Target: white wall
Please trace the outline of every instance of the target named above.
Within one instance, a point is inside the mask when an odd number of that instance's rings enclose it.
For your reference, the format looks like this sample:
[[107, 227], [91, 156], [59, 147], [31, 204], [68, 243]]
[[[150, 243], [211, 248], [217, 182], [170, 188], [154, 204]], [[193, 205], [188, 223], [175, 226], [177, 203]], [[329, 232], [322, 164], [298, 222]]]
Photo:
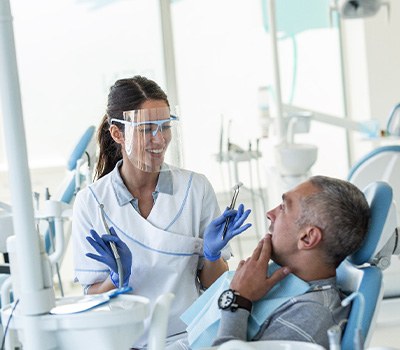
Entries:
[[[388, 1], [390, 5], [390, 14], [386, 7], [382, 7], [376, 16], [368, 18], [347, 20], [343, 22], [345, 47], [346, 71], [348, 89], [349, 115], [354, 120], [376, 119], [381, 129], [385, 129], [388, 116], [395, 104], [400, 103], [400, 91], [399, 87], [400, 75], [400, 41], [399, 37], [400, 29], [400, 2], [396, 0]], [[386, 139], [371, 141], [362, 140], [359, 134], [353, 141], [355, 160], [380, 144], [396, 143], [399, 141]]]
[[[29, 158], [32, 169], [63, 166], [76, 139], [89, 124], [97, 125], [104, 111], [109, 86], [118, 78], [135, 74], [145, 74], [165, 86], [157, 0], [97, 2], [43, 1], [33, 3], [25, 0], [14, 0], [12, 4]], [[221, 117], [225, 123], [224, 147], [226, 147], [227, 126], [230, 119], [230, 140], [247, 150], [250, 141], [254, 150], [256, 139], [262, 136], [260, 121], [260, 88], [270, 85], [272, 80], [269, 38], [263, 27], [260, 2], [250, 2], [243, 0], [187, 0], [172, 2], [172, 15], [175, 40], [177, 77], [183, 124], [186, 167], [207, 174], [217, 191], [227, 190], [227, 167], [221, 168], [213, 156], [219, 151]], [[356, 120], [379, 118], [382, 129], [391, 108], [398, 100], [400, 46], [398, 37], [400, 9], [399, 1], [391, 1], [391, 10], [389, 22], [384, 8], [377, 16], [366, 20], [351, 20], [344, 22], [346, 73], [349, 95], [349, 115]], [[339, 116], [343, 114], [338, 39], [335, 28], [304, 31], [296, 36], [298, 72], [293, 103]], [[343, 129], [312, 122], [310, 134], [296, 136], [296, 141], [316, 144], [319, 148], [319, 156], [312, 172], [345, 178], [348, 171]], [[291, 94], [294, 55], [291, 39], [279, 40], [283, 99], [287, 101]], [[261, 168], [264, 185], [268, 183], [268, 168], [275, 162], [270, 138], [260, 140], [263, 156]], [[370, 148], [372, 144], [361, 141], [361, 134], [354, 134], [353, 141], [356, 158]], [[6, 164], [4, 148], [0, 140], [0, 170], [4, 171]], [[242, 177], [247, 181], [247, 164], [241, 167]]]
[[[158, 4], [158, 0], [112, 1], [100, 1], [43, 0], [39, 1], [13, 0], [11, 4], [18, 63], [29, 163], [32, 170], [32, 182], [33, 190], [43, 193], [46, 186], [50, 186], [50, 190], [55, 190], [54, 186], [62, 180], [62, 171], [77, 140], [89, 125], [98, 125], [105, 112], [109, 87], [119, 78], [142, 74], [154, 79], [164, 86], [164, 76], [161, 43], [161, 33]], [[0, 200], [4, 201], [10, 198], [6, 179], [7, 164], [3, 136], [2, 116], [0, 117]], [[54, 181], [45, 184], [35, 175], [47, 170], [54, 173]]]
[[[272, 83], [272, 67], [270, 53], [269, 35], [263, 28], [261, 6], [260, 2], [250, 2], [242, 0], [197, 1], [193, 0], [178, 1], [173, 7], [173, 16], [178, 84], [184, 123], [184, 134], [186, 167], [207, 174], [217, 191], [229, 190], [228, 177], [226, 164], [221, 165], [214, 159], [220, 148], [221, 117], [224, 118], [224, 142], [223, 147], [226, 151], [228, 123], [230, 119], [230, 140], [246, 150], [250, 141], [254, 150], [256, 139], [262, 136], [260, 117], [260, 89]], [[290, 38], [279, 41], [279, 48], [282, 84], [282, 93], [284, 101], [289, 101], [291, 94], [295, 61], [297, 61], [296, 85], [292, 103], [323, 112], [343, 116], [341, 88], [340, 61], [337, 32], [335, 28], [322, 29], [308, 30], [296, 35], [297, 57]], [[347, 162], [343, 130], [334, 127], [313, 123], [310, 134], [296, 136], [296, 141], [318, 144], [320, 156], [314, 168], [315, 172], [344, 177], [347, 172]], [[274, 165], [273, 138], [260, 140], [263, 156], [261, 174], [263, 185], [274, 186], [269, 180], [268, 168]], [[240, 168], [240, 180], [249, 185], [248, 164], [242, 164]], [[341, 155], [332, 163], [332, 153]], [[273, 137], [274, 129], [270, 133]], [[331, 147], [335, 143], [335, 150]]]

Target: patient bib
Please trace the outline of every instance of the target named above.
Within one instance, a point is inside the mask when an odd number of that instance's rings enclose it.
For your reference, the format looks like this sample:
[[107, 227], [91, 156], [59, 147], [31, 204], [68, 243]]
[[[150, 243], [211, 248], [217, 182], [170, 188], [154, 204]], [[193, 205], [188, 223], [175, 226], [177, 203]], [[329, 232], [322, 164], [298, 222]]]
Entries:
[[[229, 289], [230, 283], [235, 272], [233, 271], [226, 272], [191, 305], [181, 316], [182, 321], [187, 324], [188, 340], [191, 349], [198, 349], [204, 347], [210, 347], [216, 338], [220, 322], [221, 312], [218, 306], [217, 302], [220, 295], [224, 290]], [[309, 290], [310, 285], [292, 274], [290, 274], [272, 288], [265, 297], [254, 303], [248, 322], [247, 340], [250, 340], [257, 334], [265, 320], [279, 307], [291, 298], [295, 296], [303, 294]], [[269, 273], [270, 275], [280, 267], [280, 266], [272, 262], [269, 267]]]

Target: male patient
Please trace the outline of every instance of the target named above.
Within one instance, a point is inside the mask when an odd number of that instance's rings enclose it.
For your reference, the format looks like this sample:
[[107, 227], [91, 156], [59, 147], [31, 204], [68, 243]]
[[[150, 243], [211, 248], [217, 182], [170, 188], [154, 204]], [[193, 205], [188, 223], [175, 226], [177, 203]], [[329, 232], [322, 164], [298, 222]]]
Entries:
[[[268, 234], [261, 240], [250, 258], [241, 261], [229, 287], [241, 296], [230, 306], [230, 292], [224, 292], [218, 303], [221, 309], [221, 319], [217, 337], [212, 345], [217, 345], [233, 339], [246, 340], [249, 316], [252, 303], [260, 299], [268, 293], [274, 285], [290, 273], [309, 283], [310, 287], [306, 293], [292, 298], [277, 308], [265, 321], [253, 340], [291, 340], [317, 343], [329, 349], [327, 330], [348, 316], [349, 309], [340, 306], [343, 296], [336, 286], [336, 269], [343, 260], [359, 248], [367, 231], [370, 217], [370, 208], [363, 194], [357, 187], [346, 181], [322, 176], [314, 176], [283, 195], [281, 204], [266, 214], [271, 223]], [[268, 278], [266, 272], [270, 258], [282, 267]]]

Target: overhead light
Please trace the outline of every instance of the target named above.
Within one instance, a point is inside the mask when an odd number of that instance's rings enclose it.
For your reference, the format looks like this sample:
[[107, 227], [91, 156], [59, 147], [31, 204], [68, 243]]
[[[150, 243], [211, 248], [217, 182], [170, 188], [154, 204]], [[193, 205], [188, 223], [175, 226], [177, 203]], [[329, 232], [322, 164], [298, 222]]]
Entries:
[[351, 19], [371, 17], [377, 14], [382, 6], [386, 6], [388, 11], [388, 15], [389, 17], [390, 5], [388, 2], [384, 2], [380, 0], [336, 0], [333, 7], [340, 15], [344, 19]]

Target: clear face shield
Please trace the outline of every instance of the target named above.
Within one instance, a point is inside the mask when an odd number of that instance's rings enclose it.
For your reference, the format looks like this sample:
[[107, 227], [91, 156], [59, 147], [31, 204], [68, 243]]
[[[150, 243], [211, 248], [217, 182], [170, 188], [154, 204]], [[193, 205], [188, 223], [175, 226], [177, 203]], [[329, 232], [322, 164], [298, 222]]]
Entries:
[[168, 170], [165, 164], [181, 167], [182, 160], [180, 143], [179, 120], [175, 112], [168, 107], [156, 108], [133, 110], [123, 112], [124, 120], [116, 119], [110, 121], [124, 124], [124, 130], [125, 150], [129, 159], [134, 166], [145, 172], [158, 172]]

